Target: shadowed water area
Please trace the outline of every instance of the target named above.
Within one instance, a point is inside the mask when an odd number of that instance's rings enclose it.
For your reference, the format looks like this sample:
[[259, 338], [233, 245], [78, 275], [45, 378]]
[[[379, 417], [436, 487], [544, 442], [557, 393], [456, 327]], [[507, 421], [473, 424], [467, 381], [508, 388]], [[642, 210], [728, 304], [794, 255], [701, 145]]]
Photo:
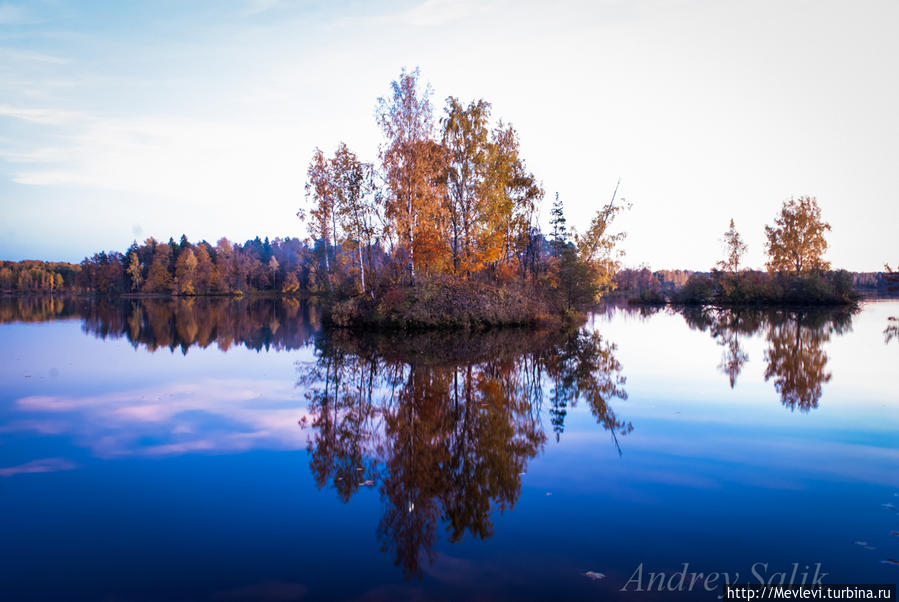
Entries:
[[195, 600], [716, 599], [725, 582], [896, 583], [899, 579], [899, 410], [895, 381], [899, 342], [895, 332], [897, 301], [868, 301], [857, 311], [602, 308], [580, 327], [562, 330], [363, 334], [322, 329], [316, 308], [292, 299], [97, 300], [38, 297], [0, 298], [0, 598], [15, 600]]

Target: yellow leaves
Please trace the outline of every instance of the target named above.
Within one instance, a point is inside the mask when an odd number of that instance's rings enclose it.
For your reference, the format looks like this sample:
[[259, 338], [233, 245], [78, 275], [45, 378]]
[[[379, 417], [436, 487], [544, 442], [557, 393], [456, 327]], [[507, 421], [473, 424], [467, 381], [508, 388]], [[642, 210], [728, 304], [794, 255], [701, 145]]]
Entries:
[[798, 274], [828, 270], [830, 263], [822, 259], [827, 247], [823, 232], [831, 230], [830, 225], [821, 219], [821, 211], [814, 197], [805, 196], [798, 199], [791, 198], [783, 203], [780, 213], [776, 218], [774, 227], [766, 226], [767, 250], [769, 256], [768, 269], [772, 271], [793, 271]]
[[[518, 132], [500, 120], [491, 130], [490, 119], [491, 105], [482, 99], [465, 104], [449, 96], [444, 117], [440, 121], [439, 141], [435, 134], [429, 87], [421, 84], [419, 71], [403, 71], [391, 85], [390, 94], [377, 100], [376, 117], [384, 138], [379, 150], [381, 187], [373, 195], [370, 215], [380, 217], [376, 236], [373, 219], [360, 221], [351, 198], [357, 178], [341, 176], [356, 173], [349, 167], [359, 162], [342, 145], [334, 159], [328, 160], [317, 148], [307, 171], [306, 195], [312, 202], [310, 230], [313, 236], [340, 247], [341, 236], [357, 241], [379, 238], [392, 252], [394, 261], [402, 262], [408, 281], [414, 283], [417, 270], [432, 275], [451, 273], [467, 276], [482, 270], [496, 270], [499, 265], [516, 266], [529, 249], [537, 201], [544, 195], [541, 187], [519, 157]], [[338, 258], [325, 254], [326, 269], [334, 273], [328, 262], [338, 263]], [[347, 154], [346, 170], [343, 166], [342, 155]]]
[[599, 209], [592, 219], [589, 228], [582, 234], [573, 229], [573, 236], [578, 257], [589, 266], [594, 276], [598, 293], [615, 289], [614, 277], [619, 267], [619, 260], [623, 253], [620, 249], [616, 248], [619, 242], [625, 238], [625, 233], [621, 232], [612, 234], [608, 231], [617, 214], [623, 210], [624, 206], [614, 206], [614, 197], [612, 202]]

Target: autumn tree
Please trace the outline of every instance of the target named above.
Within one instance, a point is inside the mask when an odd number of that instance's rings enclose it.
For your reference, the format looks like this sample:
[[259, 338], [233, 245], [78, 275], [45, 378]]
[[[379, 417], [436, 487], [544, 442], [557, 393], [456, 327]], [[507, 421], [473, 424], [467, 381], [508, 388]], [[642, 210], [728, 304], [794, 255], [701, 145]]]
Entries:
[[490, 104], [483, 100], [472, 102], [465, 108], [455, 97], [448, 97], [444, 117], [441, 121], [442, 129], [442, 143], [446, 152], [445, 177], [445, 205], [449, 220], [453, 272], [467, 273], [478, 268], [479, 264], [475, 247], [479, 228], [485, 228], [489, 226], [484, 218], [485, 208], [484, 198], [488, 156]]
[[171, 292], [172, 284], [172, 276], [169, 267], [172, 251], [172, 247], [167, 244], [157, 244], [152, 262], [149, 269], [143, 291], [165, 293]]
[[375, 235], [375, 222], [378, 210], [374, 195], [374, 169], [371, 164], [362, 162], [345, 144], [341, 142], [331, 162], [331, 170], [335, 204], [334, 212], [345, 235], [343, 245], [356, 256], [360, 275], [360, 289], [364, 294], [366, 290], [365, 265], [370, 252], [373, 239]]
[[281, 290], [282, 293], [296, 293], [300, 287], [298, 279], [295, 272], [291, 271], [288, 271], [285, 277]]
[[489, 126], [490, 104], [483, 100], [473, 101], [466, 107], [456, 98], [449, 96], [442, 124], [442, 142], [445, 152], [445, 205], [449, 223], [449, 242], [454, 272], [468, 274], [486, 267], [507, 264], [524, 255], [528, 242], [527, 238], [538, 201], [544, 193], [533, 175], [529, 173], [519, 155], [519, 139], [514, 128], [500, 121], [491, 131]]
[[486, 215], [488, 229], [483, 251], [488, 261], [499, 262], [509, 265], [515, 260], [522, 261], [530, 242], [531, 226], [535, 217], [538, 202], [543, 198], [544, 191], [533, 174], [529, 172], [520, 156], [518, 134], [513, 127], [500, 121], [492, 132], [488, 156], [488, 176], [485, 183]]
[[142, 271], [142, 267], [136, 250], [131, 250], [128, 254], [128, 265], [126, 269], [126, 275], [129, 281], [131, 291], [134, 292], [139, 291], [143, 282]]
[[320, 149], [316, 148], [307, 170], [307, 181], [305, 187], [307, 201], [311, 203], [312, 207], [310, 211], [310, 236], [321, 241], [324, 246], [324, 257], [327, 283], [330, 290], [332, 286], [331, 277], [331, 262], [330, 258], [332, 243], [332, 236], [335, 232], [336, 226], [336, 214], [334, 204], [334, 191], [331, 164]]
[[384, 210], [390, 232], [406, 256], [405, 263], [410, 282], [415, 283], [416, 270], [438, 268], [444, 251], [440, 245], [443, 216], [442, 205], [443, 192], [440, 185], [444, 148], [433, 139], [433, 115], [430, 99], [431, 92], [429, 87], [422, 88], [419, 82], [419, 73], [417, 69], [411, 72], [402, 71], [398, 80], [391, 83], [391, 96], [379, 98], [376, 113], [384, 138], [380, 151], [381, 164], [386, 185]]
[[614, 278], [620, 266], [620, 259], [623, 253], [616, 245], [627, 236], [622, 232], [613, 232], [609, 230], [615, 218], [626, 206], [615, 204], [620, 181], [615, 188], [611, 200], [597, 211], [591, 220], [589, 227], [581, 234], [574, 228], [573, 237], [579, 259], [591, 269], [596, 289], [599, 293], [616, 288]]
[[215, 276], [215, 269], [211, 257], [208, 243], [205, 242], [197, 245], [195, 254], [197, 262], [195, 273], [195, 287], [198, 293], [206, 294], [211, 292], [216, 289]]
[[198, 264], [198, 260], [192, 249], [187, 245], [176, 260], [175, 273], [175, 279], [174, 283], [176, 292], [183, 295], [191, 295], [196, 294], [195, 281], [196, 271]]
[[214, 279], [216, 284], [216, 288], [222, 292], [233, 292], [232, 282], [234, 281], [232, 259], [234, 252], [234, 248], [227, 237], [222, 237], [217, 242], [215, 250], [216, 262], [216, 269], [214, 275]]
[[792, 271], [798, 275], [811, 272], [828, 270], [830, 263], [822, 259], [828, 246], [823, 233], [831, 229], [830, 225], [822, 220], [820, 209], [814, 197], [806, 196], [784, 202], [779, 215], [775, 218], [775, 226], [765, 226], [767, 241], [766, 249], [769, 257], [767, 266], [770, 271]]
[[717, 263], [717, 267], [723, 271], [728, 271], [735, 275], [739, 272], [741, 260], [747, 249], [747, 245], [745, 244], [735, 226], [734, 220], [731, 217], [729, 229], [725, 232], [723, 240], [725, 251], [725, 258]]

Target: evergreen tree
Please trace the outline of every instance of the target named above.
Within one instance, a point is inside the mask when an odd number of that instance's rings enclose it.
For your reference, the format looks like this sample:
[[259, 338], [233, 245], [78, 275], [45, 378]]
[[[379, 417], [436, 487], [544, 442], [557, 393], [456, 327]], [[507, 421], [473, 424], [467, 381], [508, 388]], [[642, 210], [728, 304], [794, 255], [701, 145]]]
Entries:
[[567, 245], [568, 239], [568, 235], [566, 223], [566, 219], [564, 215], [562, 201], [560, 200], [558, 192], [556, 192], [550, 215], [551, 235], [551, 242], [555, 255], [559, 256], [563, 247]]

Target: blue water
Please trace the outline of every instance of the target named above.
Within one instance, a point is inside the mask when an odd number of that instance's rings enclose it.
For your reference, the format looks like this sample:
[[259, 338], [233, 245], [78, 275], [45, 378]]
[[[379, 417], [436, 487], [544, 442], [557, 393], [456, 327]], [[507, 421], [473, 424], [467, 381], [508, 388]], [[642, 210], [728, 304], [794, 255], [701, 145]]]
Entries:
[[809, 312], [750, 313], [607, 310], [593, 315], [579, 332], [359, 336], [321, 331], [313, 307], [269, 301], [94, 303], [3, 300], [0, 316], [0, 600], [192, 600], [717, 599], [722, 584], [821, 580], [825, 583], [897, 583], [899, 577], [899, 403], [895, 381], [899, 340], [885, 340], [889, 315], [899, 315], [898, 302], [867, 302], [856, 314]]

